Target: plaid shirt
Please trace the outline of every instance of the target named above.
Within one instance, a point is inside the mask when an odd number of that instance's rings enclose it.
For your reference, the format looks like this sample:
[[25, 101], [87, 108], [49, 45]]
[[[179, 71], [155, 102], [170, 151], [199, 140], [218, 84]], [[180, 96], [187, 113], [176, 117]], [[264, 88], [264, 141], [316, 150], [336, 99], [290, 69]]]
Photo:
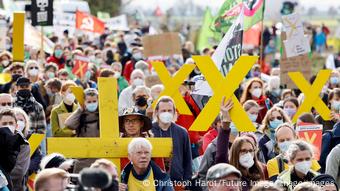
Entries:
[[[24, 103], [24, 105], [21, 101], [20, 103], [17, 99], [14, 104], [15, 107], [19, 107], [21, 108], [28, 114], [30, 122], [30, 131], [33, 133], [45, 134], [46, 126], [46, 122], [45, 113], [43, 108], [42, 105], [35, 100], [34, 97], [31, 97], [28, 102]], [[29, 104], [30, 108], [29, 110], [26, 109]]]

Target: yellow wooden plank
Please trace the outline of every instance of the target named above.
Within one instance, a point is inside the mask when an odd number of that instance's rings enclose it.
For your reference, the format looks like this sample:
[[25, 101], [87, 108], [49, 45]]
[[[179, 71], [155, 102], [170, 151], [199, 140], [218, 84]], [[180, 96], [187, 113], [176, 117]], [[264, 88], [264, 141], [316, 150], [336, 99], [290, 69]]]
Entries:
[[12, 51], [13, 57], [13, 61], [22, 62], [24, 61], [24, 32], [25, 16], [25, 12], [14, 12], [13, 27], [13, 46]]
[[45, 135], [43, 134], [32, 134], [29, 139], [28, 142], [29, 142], [30, 150], [30, 158], [39, 146], [45, 137]]
[[84, 91], [82, 87], [78, 86], [71, 86], [70, 88], [76, 99], [79, 103], [79, 104], [83, 106], [84, 104]]
[[[132, 138], [110, 138], [112, 139], [102, 138], [48, 138], [48, 146], [49, 144], [48, 152], [49, 154], [55, 152], [61, 153], [67, 157], [78, 158], [122, 158], [127, 157], [127, 147]], [[150, 138], [149, 139], [153, 146], [152, 157], [167, 157], [171, 156], [172, 148], [172, 138]]]

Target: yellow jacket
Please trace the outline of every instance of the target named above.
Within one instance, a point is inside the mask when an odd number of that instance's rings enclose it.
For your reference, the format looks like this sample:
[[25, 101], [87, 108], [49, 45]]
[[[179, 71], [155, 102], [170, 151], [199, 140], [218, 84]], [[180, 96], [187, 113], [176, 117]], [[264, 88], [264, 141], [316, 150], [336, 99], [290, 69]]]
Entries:
[[[51, 112], [50, 122], [51, 122], [52, 133], [53, 137], [70, 137], [75, 136], [75, 135], [74, 131], [66, 127], [64, 128], [60, 128], [58, 116], [59, 114], [63, 114], [68, 113], [68, 112], [65, 105], [63, 101], [62, 101], [59, 105], [53, 108]], [[73, 112], [78, 108], [78, 105], [73, 103], [72, 113]]]

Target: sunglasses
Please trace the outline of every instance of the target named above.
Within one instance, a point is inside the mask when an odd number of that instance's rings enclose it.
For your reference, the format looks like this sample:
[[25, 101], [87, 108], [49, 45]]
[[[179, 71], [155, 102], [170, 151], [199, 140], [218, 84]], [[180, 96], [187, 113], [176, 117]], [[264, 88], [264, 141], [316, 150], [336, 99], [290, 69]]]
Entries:
[[2, 105], [1, 106], [5, 107], [6, 106], [10, 106], [11, 108], [12, 104], [11, 102], [6, 102], [8, 103], [5, 102], [0, 104]]
[[276, 117], [270, 118], [270, 121], [274, 121], [275, 119], [280, 120], [284, 119], [283, 118], [282, 116], [278, 116]]

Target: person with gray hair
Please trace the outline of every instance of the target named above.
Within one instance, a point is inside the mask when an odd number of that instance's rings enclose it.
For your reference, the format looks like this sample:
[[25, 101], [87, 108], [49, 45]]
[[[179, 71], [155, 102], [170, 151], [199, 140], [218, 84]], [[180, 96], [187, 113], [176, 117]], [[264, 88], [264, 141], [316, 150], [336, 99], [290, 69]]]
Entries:
[[151, 104], [149, 100], [152, 100], [150, 99], [151, 95], [151, 92], [149, 88], [145, 86], [139, 86], [135, 88], [132, 93], [132, 98], [135, 104], [133, 105], [137, 108], [138, 112], [144, 115], [146, 115], [146, 112], [147, 108], [151, 106]]
[[0, 109], [5, 108], [12, 108], [14, 100], [12, 96], [10, 95], [12, 94], [2, 93], [0, 95]]
[[143, 60], [138, 61], [135, 65], [135, 69], [141, 69], [139, 70], [143, 71], [144, 75], [147, 76], [151, 75], [150, 69], [149, 68], [149, 64]]
[[319, 174], [311, 169], [314, 152], [313, 154], [313, 148], [306, 142], [301, 140], [297, 140], [290, 144], [289, 148], [286, 152], [289, 162], [293, 165], [287, 170], [282, 172], [278, 177], [275, 183], [289, 191], [292, 191], [296, 185], [302, 182], [307, 182], [312, 181], [313, 178]]
[[145, 190], [168, 191], [173, 191], [172, 183], [170, 181], [170, 177], [166, 173], [162, 172], [160, 168], [151, 160], [152, 144], [147, 139], [143, 138], [135, 138], [131, 140], [128, 146], [128, 156], [130, 163], [126, 165], [122, 172], [121, 179], [120, 190]]
[[118, 88], [118, 96], [120, 96], [121, 92], [126, 88], [130, 85], [129, 84], [128, 82], [122, 74], [122, 64], [119, 62], [114, 62], [111, 66], [111, 67], [114, 72], [114, 76], [117, 80]]
[[151, 96], [153, 100], [153, 101], [157, 100], [157, 99], [162, 91], [164, 90], [164, 85], [160, 84], [155, 84], [157, 85], [154, 85], [150, 88], [151, 92]]
[[231, 191], [241, 191], [241, 172], [235, 167], [229, 164], [225, 163], [219, 163], [209, 168], [207, 172], [206, 179], [209, 191], [222, 191], [226, 190]]
[[124, 109], [127, 108], [131, 108], [135, 104], [132, 98], [132, 94], [134, 89], [138, 86], [142, 86], [145, 85], [145, 77], [143, 71], [142, 71], [139, 69], [135, 69], [132, 73], [131, 75], [130, 86], [124, 89], [121, 93], [119, 97], [118, 104], [118, 108], [120, 115]]

